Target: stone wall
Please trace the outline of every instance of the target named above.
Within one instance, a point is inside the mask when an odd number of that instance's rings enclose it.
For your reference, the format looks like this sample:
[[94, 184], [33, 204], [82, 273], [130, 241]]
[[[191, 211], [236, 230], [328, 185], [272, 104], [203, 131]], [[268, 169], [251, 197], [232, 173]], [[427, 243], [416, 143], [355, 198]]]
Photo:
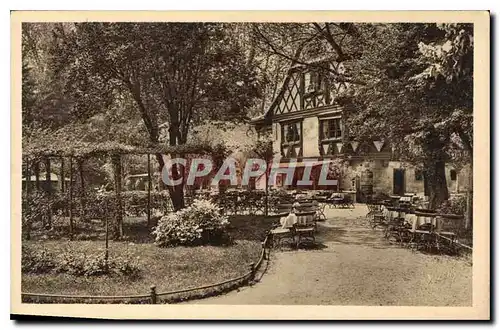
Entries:
[[[405, 180], [404, 184], [406, 193], [424, 194], [424, 182], [423, 177], [417, 181], [416, 172], [417, 170], [415, 166], [399, 161], [375, 160], [369, 161], [357, 160], [351, 162], [348, 168], [344, 173], [344, 177], [341, 183], [341, 189], [345, 190], [349, 190], [353, 188], [352, 184], [352, 180], [364, 170], [368, 168], [373, 172], [373, 189], [374, 193], [379, 192], [389, 194], [393, 194], [393, 178], [395, 169], [404, 169], [405, 173]], [[451, 180], [451, 171], [454, 167], [448, 164], [445, 171], [448, 188], [450, 194], [457, 193], [462, 193], [466, 191], [468, 186], [468, 177], [469, 167], [465, 167], [461, 170], [457, 170], [457, 176], [456, 180]]]

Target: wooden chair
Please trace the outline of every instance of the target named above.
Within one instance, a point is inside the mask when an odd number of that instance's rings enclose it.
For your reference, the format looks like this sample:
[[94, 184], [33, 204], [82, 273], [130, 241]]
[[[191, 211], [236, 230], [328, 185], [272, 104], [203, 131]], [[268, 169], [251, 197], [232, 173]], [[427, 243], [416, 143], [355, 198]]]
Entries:
[[314, 245], [315, 241], [315, 237], [316, 225], [314, 218], [317, 212], [313, 210], [311, 211], [296, 212], [296, 216], [298, 217], [298, 221], [294, 227], [295, 231], [295, 235], [297, 238], [296, 247], [298, 248], [301, 243], [305, 241], [311, 241]]
[[447, 214], [438, 214], [436, 222], [437, 224], [435, 231], [437, 243], [437, 247], [438, 251], [444, 250], [449, 253], [456, 254], [458, 250], [457, 241], [458, 243], [458, 238], [457, 231], [459, 227], [459, 224], [463, 222], [464, 217], [463, 215]]
[[434, 233], [436, 226], [436, 214], [430, 213], [425, 213], [415, 212], [416, 218], [414, 222], [410, 231], [412, 237], [410, 241], [410, 247], [413, 249], [424, 249], [430, 251], [436, 244], [436, 239]]
[[378, 226], [382, 226], [383, 228], [383, 224], [386, 222], [382, 209], [382, 205], [378, 204], [367, 204], [368, 210], [368, 214], [367, 212], [366, 217], [371, 228], [374, 229]]
[[294, 244], [295, 229], [292, 227], [283, 228], [280, 222], [280, 219], [289, 215], [292, 209], [292, 204], [279, 204], [275, 206], [276, 213], [267, 217], [274, 219], [273, 227], [270, 231], [271, 236], [272, 240], [272, 248], [282, 247], [283, 243], [291, 240], [290, 244]]
[[315, 219], [317, 221], [326, 221], [327, 219], [326, 215], [325, 214], [325, 209], [326, 205], [325, 204], [321, 205], [318, 201], [315, 200], [312, 202], [313, 208], [316, 212]]

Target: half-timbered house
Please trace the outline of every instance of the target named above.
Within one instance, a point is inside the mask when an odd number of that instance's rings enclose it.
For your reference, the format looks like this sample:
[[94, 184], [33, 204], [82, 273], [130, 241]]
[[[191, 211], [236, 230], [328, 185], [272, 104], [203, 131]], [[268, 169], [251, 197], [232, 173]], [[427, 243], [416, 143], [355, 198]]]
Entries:
[[[391, 145], [382, 139], [360, 143], [354, 137], [347, 137], [342, 108], [336, 101], [338, 95], [351, 86], [344, 80], [334, 78], [344, 76], [345, 64], [328, 61], [323, 61], [313, 66], [296, 66], [290, 69], [277, 96], [264, 115], [254, 119], [253, 123], [259, 131], [266, 131], [272, 135], [274, 153], [281, 155], [281, 167], [286, 167], [291, 160], [296, 161], [296, 176], [290, 188], [297, 188], [295, 184], [302, 174], [300, 168], [306, 165], [307, 160], [319, 165], [337, 159], [343, 159], [342, 174], [337, 186], [323, 187], [317, 184], [318, 171], [313, 171], [313, 186], [300, 188], [308, 189], [327, 189], [341, 191], [356, 191], [358, 196], [379, 192], [391, 195], [403, 195], [407, 193], [422, 194], [426, 193], [422, 171], [416, 166], [398, 160]], [[446, 169], [446, 175], [449, 191], [453, 193], [466, 190], [468, 177], [465, 170], [458, 171], [449, 164]], [[328, 70], [316, 70], [325, 66], [329, 66]], [[278, 187], [284, 180], [275, 180]]]

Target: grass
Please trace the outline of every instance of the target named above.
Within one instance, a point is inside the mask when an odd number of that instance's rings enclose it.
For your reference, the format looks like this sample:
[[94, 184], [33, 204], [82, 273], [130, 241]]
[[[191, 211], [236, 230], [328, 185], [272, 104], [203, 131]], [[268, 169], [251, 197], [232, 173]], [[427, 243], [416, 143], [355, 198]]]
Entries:
[[[76, 295], [127, 295], [148, 294], [151, 285], [155, 285], [158, 293], [215, 283], [239, 276], [247, 272], [249, 263], [256, 262], [260, 254], [261, 242], [270, 226], [269, 221], [261, 216], [238, 216], [230, 219], [230, 234], [235, 240], [233, 245], [225, 247], [207, 246], [189, 247], [160, 248], [151, 243], [153, 238], [150, 234], [150, 230], [146, 228], [144, 219], [128, 219], [125, 223], [125, 232], [129, 237], [128, 241], [109, 241], [110, 257], [129, 256], [136, 259], [141, 272], [137, 280], [121, 276], [82, 277], [66, 274], [22, 274], [22, 292]], [[37, 239], [22, 242], [32, 249], [45, 248], [54, 255], [67, 251], [90, 253], [104, 252], [105, 244], [98, 226], [93, 229], [89, 225], [86, 231], [91, 239], [74, 241], [55, 239], [56, 235], [43, 237], [40, 233], [36, 235]], [[65, 232], [60, 226], [56, 233]]]

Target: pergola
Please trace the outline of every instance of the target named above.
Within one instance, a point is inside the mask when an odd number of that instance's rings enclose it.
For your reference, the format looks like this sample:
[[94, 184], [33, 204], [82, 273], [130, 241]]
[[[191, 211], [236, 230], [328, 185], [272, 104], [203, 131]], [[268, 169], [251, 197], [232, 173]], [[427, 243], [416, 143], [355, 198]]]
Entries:
[[[136, 145], [134, 146], [112, 141], [100, 142], [99, 143], [69, 140], [65, 140], [53, 138], [49, 140], [43, 139], [32, 141], [23, 146], [22, 153], [23, 160], [25, 164], [25, 192], [27, 197], [31, 193], [30, 184], [31, 186], [30, 164], [38, 164], [42, 160], [46, 160], [49, 168], [46, 168], [46, 175], [50, 178], [50, 158], [57, 158], [61, 160], [61, 171], [60, 176], [65, 179], [64, 166], [64, 160], [69, 158], [69, 174], [70, 178], [69, 185], [69, 217], [70, 239], [73, 237], [74, 218], [73, 207], [74, 189], [73, 170], [73, 162], [75, 158], [81, 160], [99, 156], [109, 156], [113, 167], [114, 179], [114, 193], [117, 203], [117, 211], [114, 215], [115, 225], [118, 226], [118, 236], [123, 236], [123, 210], [121, 194], [122, 192], [122, 170], [121, 161], [122, 155], [134, 154], [135, 155], [147, 155], [148, 173], [148, 178], [147, 191], [148, 195], [147, 202], [147, 220], [149, 225], [151, 221], [151, 192], [152, 188], [151, 155], [158, 155], [173, 154], [177, 155], [196, 154], [210, 154], [218, 150], [207, 144], [187, 144], [175, 146], [156, 144], [152, 144], [144, 146]], [[108, 220], [106, 216], [106, 238], [108, 231]], [[65, 187], [65, 183], [63, 183], [62, 190], [64, 191]]]

